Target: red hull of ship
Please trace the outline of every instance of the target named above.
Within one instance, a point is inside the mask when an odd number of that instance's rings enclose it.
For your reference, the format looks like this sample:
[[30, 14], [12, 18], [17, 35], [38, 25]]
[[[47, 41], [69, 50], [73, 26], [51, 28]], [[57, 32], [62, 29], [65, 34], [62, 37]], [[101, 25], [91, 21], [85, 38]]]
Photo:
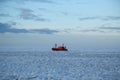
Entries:
[[53, 51], [69, 51], [67, 49], [57, 48], [52, 48]]
[[65, 48], [64, 43], [62, 46], [58, 46], [58, 48], [56, 43], [54, 48], [51, 49], [54, 51], [68, 51], [66, 47]]

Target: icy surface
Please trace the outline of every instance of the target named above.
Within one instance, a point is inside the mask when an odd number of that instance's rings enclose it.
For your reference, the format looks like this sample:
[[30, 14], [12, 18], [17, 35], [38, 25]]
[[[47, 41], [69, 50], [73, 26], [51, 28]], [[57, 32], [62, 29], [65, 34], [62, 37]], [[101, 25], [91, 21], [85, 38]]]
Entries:
[[69, 52], [55, 52], [49, 51], [51, 52], [29, 51], [14, 51], [10, 52], [5, 51], [7, 52], [0, 52], [0, 80], [120, 80], [120, 53], [118, 52]]

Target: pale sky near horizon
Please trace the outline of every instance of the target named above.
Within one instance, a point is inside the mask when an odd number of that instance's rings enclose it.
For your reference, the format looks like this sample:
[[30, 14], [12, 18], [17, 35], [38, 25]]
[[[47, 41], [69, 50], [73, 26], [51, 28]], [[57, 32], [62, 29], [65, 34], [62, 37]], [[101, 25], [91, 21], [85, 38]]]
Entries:
[[44, 47], [49, 49], [50, 48], [56, 43], [59, 45], [63, 43], [65, 44], [71, 49], [75, 48], [76, 49], [115, 49], [120, 50], [120, 0], [0, 0], [0, 47], [40, 47], [40, 48]]

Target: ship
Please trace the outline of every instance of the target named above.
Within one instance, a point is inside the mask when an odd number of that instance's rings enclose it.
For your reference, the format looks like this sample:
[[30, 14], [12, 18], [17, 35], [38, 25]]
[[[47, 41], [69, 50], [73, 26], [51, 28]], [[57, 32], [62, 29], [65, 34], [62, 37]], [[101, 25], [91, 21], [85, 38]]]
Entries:
[[54, 45], [56, 46], [52, 48], [52, 51], [68, 51], [68, 50], [64, 45], [63, 43], [62, 46], [58, 46], [57, 48], [57, 44]]

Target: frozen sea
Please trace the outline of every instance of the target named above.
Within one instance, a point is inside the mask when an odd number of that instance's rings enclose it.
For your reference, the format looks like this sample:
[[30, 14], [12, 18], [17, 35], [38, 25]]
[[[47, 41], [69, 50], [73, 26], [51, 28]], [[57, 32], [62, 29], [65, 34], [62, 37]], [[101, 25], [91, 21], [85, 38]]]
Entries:
[[90, 51], [92, 52], [86, 51], [74, 51], [62, 52], [44, 51], [0, 51], [0, 80], [120, 80], [120, 52], [116, 52], [110, 51], [108, 52], [104, 51]]

